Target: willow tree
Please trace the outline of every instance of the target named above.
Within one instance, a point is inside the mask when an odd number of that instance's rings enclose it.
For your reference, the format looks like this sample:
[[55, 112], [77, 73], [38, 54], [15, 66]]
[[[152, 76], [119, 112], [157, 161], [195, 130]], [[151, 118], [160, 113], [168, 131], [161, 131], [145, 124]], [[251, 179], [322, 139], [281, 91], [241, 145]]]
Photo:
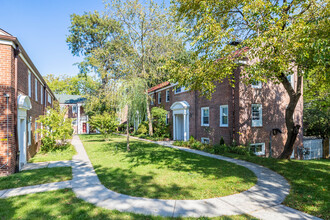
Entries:
[[[176, 56], [185, 50], [184, 49], [183, 45], [174, 30], [174, 26], [170, 14], [163, 5], [160, 5], [151, 0], [147, 2], [136, 0], [111, 0], [106, 3], [107, 16], [112, 19], [121, 24], [127, 35], [132, 49], [131, 57], [129, 58], [122, 59], [121, 66], [123, 72], [125, 67], [132, 68], [138, 73], [131, 76], [134, 78], [136, 77], [142, 79], [145, 83], [144, 88], [146, 109], [149, 122], [149, 135], [153, 135], [152, 121], [149, 106], [148, 88], [156, 84], [158, 84], [168, 79], [166, 72], [161, 68], [165, 63], [166, 60]], [[125, 71], [128, 72], [132, 72], [131, 69]]]
[[[191, 42], [191, 47], [194, 52], [194, 61], [189, 63], [185, 61], [171, 60], [168, 66], [172, 77], [181, 84], [197, 90], [209, 97], [215, 88], [215, 83], [227, 78], [231, 79], [234, 70], [239, 65], [231, 54], [245, 46], [245, 50], [240, 50], [241, 57], [247, 57], [251, 62], [245, 66], [244, 71], [249, 82], [256, 80], [266, 82], [270, 80], [278, 84], [282, 84], [290, 100], [285, 112], [285, 119], [287, 130], [287, 139], [283, 151], [279, 158], [289, 158], [292, 152], [295, 141], [301, 125], [294, 123], [293, 116], [296, 106], [302, 95], [302, 83], [303, 75], [307, 78], [328, 75], [329, 61], [327, 51], [329, 52], [329, 46], [325, 47], [324, 42], [329, 42], [329, 33], [321, 34], [320, 26], [325, 28], [329, 26], [329, 3], [325, 0], [290, 0], [275, 1], [263, 0], [231, 0], [205, 1], [175, 0], [172, 8], [176, 14], [176, 19], [181, 25], [180, 31], [185, 32], [187, 41]], [[296, 88], [292, 86], [286, 77], [296, 72], [298, 76]], [[230, 42], [242, 42], [235, 45], [229, 45]], [[321, 53], [320, 57], [312, 53]], [[324, 65], [328, 68], [317, 68]], [[313, 71], [315, 66], [319, 71]], [[305, 65], [308, 59], [309, 64]]]
[[119, 100], [119, 105], [121, 109], [127, 109], [127, 113], [126, 115], [127, 119], [126, 123], [127, 147], [127, 151], [130, 151], [130, 128], [131, 120], [136, 118], [141, 117], [141, 113], [145, 112], [146, 104], [145, 106], [146, 95], [144, 91], [145, 91], [145, 84], [144, 80], [138, 77], [129, 77], [119, 82], [120, 86], [119, 90], [118, 91]]

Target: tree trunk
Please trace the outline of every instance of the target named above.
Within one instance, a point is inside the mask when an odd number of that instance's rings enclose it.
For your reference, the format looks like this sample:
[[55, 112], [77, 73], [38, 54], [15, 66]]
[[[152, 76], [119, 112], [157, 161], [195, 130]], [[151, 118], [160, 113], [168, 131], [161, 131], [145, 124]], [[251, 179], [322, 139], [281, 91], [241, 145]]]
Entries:
[[297, 85], [297, 93], [292, 87], [290, 82], [289, 82], [284, 74], [281, 74], [280, 79], [288, 94], [290, 98], [290, 101], [286, 109], [285, 115], [285, 119], [287, 130], [287, 139], [283, 151], [278, 158], [281, 159], [290, 159], [291, 155], [293, 151], [293, 147], [300, 129], [301, 125], [297, 124], [295, 124], [293, 116], [294, 114], [295, 109], [299, 100], [301, 96], [301, 92], [302, 76], [298, 76]]
[[128, 107], [127, 122], [127, 128], [126, 126], [127, 130], [126, 132], [127, 136], [127, 150], [129, 153], [130, 149], [130, 143], [129, 136], [130, 138], [129, 130], [130, 126], [129, 125], [129, 107]]
[[152, 136], [153, 136], [153, 131], [152, 120], [150, 111], [149, 106], [149, 101], [148, 96], [149, 98], [148, 92], [148, 88], [146, 91], [146, 101], [147, 115], [148, 119], [149, 131], [149, 135]]

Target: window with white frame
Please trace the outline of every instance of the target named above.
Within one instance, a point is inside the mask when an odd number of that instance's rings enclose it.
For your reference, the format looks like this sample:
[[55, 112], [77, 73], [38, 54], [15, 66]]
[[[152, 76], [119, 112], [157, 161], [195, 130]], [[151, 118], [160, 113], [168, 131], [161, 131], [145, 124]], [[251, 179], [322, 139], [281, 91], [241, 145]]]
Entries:
[[28, 93], [30, 98], [32, 94], [31, 87], [31, 76], [32, 78], [31, 73], [32, 72], [28, 71]]
[[35, 142], [39, 141], [38, 140], [38, 135], [37, 131], [38, 127], [38, 124], [35, 120], [35, 131], [34, 129], [35, 137]]
[[288, 75], [287, 78], [293, 88], [294, 88], [294, 75], [292, 74], [290, 75]]
[[31, 145], [31, 117], [30, 120], [28, 123], [28, 146]]
[[220, 108], [220, 127], [228, 127], [228, 105], [221, 105]]
[[78, 106], [74, 105], [72, 107], [72, 113], [77, 113], [77, 107]]
[[256, 143], [254, 144], [250, 144], [251, 149], [255, 154], [256, 155], [265, 155], [265, 143]]
[[176, 87], [175, 90], [175, 94], [181, 93], [187, 91], [185, 87], [183, 86], [181, 87]]
[[161, 92], [159, 92], [158, 95], [158, 104], [161, 104]]
[[170, 93], [169, 92], [171, 91], [167, 90], [166, 91], [166, 102], [169, 102], [170, 100]]
[[209, 107], [204, 107], [202, 108], [201, 109], [201, 126], [209, 126]]
[[52, 101], [50, 94], [48, 92], [48, 103], [51, 103]]
[[41, 84], [40, 89], [40, 93], [41, 91], [40, 96], [41, 100], [41, 104], [43, 104], [43, 87]]
[[262, 105], [260, 104], [252, 104], [252, 127], [258, 127], [262, 126]]
[[149, 97], [151, 97], [150, 105], [154, 105], [154, 94], [153, 94]]
[[205, 144], [210, 144], [210, 139], [208, 138], [202, 137], [201, 140], [202, 143]]
[[39, 80], [35, 79], [35, 101], [38, 101], [38, 81]]
[[262, 88], [262, 83], [263, 82], [259, 81], [254, 80], [251, 84], [252, 88], [257, 88], [258, 89]]

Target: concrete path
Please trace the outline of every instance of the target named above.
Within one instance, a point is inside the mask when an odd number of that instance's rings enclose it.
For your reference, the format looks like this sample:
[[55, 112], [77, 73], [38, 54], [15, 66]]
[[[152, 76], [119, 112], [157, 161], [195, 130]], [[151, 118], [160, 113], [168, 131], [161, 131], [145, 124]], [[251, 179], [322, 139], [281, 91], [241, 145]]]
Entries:
[[285, 198], [289, 193], [290, 187], [287, 181], [280, 175], [264, 167], [248, 162], [211, 154], [205, 152], [174, 146], [167, 142], [144, 140], [146, 141], [177, 149], [221, 160], [223, 160], [243, 166], [251, 170], [258, 178], [257, 184], [245, 192], [240, 193], [223, 197], [200, 200], [169, 200], [142, 198], [130, 196], [114, 192], [104, 187], [100, 182], [96, 174], [85, 150], [78, 136], [74, 136], [72, 143], [75, 147], [78, 153], [73, 159], [73, 174], [72, 187], [77, 197], [101, 207], [109, 209], [115, 209], [121, 211], [164, 216], [176, 217], [180, 216], [185, 217], [196, 217], [205, 216], [209, 217], [225, 215], [234, 215], [246, 213], [261, 219], [318, 219], [318, 218], [282, 205], [281, 204]]
[[72, 165], [72, 161], [50, 161], [52, 162], [47, 162], [29, 163], [25, 164], [22, 170], [29, 170], [45, 168], [62, 167], [71, 167]]

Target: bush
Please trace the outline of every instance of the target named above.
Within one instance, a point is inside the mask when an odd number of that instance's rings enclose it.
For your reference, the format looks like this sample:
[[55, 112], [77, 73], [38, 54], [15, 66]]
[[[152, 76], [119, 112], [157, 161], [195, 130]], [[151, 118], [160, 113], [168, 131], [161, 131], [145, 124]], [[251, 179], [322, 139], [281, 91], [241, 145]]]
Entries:
[[166, 118], [167, 112], [165, 109], [157, 107], [153, 107], [151, 110], [152, 118], [153, 118], [153, 122], [154, 136], [156, 137], [169, 138], [170, 136], [170, 132], [169, 127], [170, 126], [166, 125]]
[[142, 122], [139, 126], [139, 127], [137, 131], [138, 134], [144, 134], [144, 135], [148, 134], [148, 129], [149, 131], [148, 127], [148, 123], [149, 122], [146, 121]]
[[117, 129], [118, 125], [118, 121], [116, 115], [113, 113], [104, 112], [103, 114], [98, 114], [91, 117], [89, 121], [90, 126], [94, 129], [98, 130], [103, 136], [105, 140], [108, 140], [109, 139], [109, 135]]
[[224, 139], [223, 138], [222, 136], [219, 143], [220, 145], [224, 145], [225, 143]]
[[56, 101], [54, 104], [54, 108], [48, 108], [45, 115], [41, 115], [37, 121], [38, 123], [42, 124], [42, 128], [36, 130], [36, 132], [40, 133], [42, 137], [41, 140], [42, 144], [41, 151], [45, 152], [52, 151], [56, 149], [61, 147], [62, 145], [66, 145], [68, 140], [72, 137], [73, 129], [71, 123], [71, 119], [65, 117], [66, 113], [66, 110], [60, 108], [58, 103]]

